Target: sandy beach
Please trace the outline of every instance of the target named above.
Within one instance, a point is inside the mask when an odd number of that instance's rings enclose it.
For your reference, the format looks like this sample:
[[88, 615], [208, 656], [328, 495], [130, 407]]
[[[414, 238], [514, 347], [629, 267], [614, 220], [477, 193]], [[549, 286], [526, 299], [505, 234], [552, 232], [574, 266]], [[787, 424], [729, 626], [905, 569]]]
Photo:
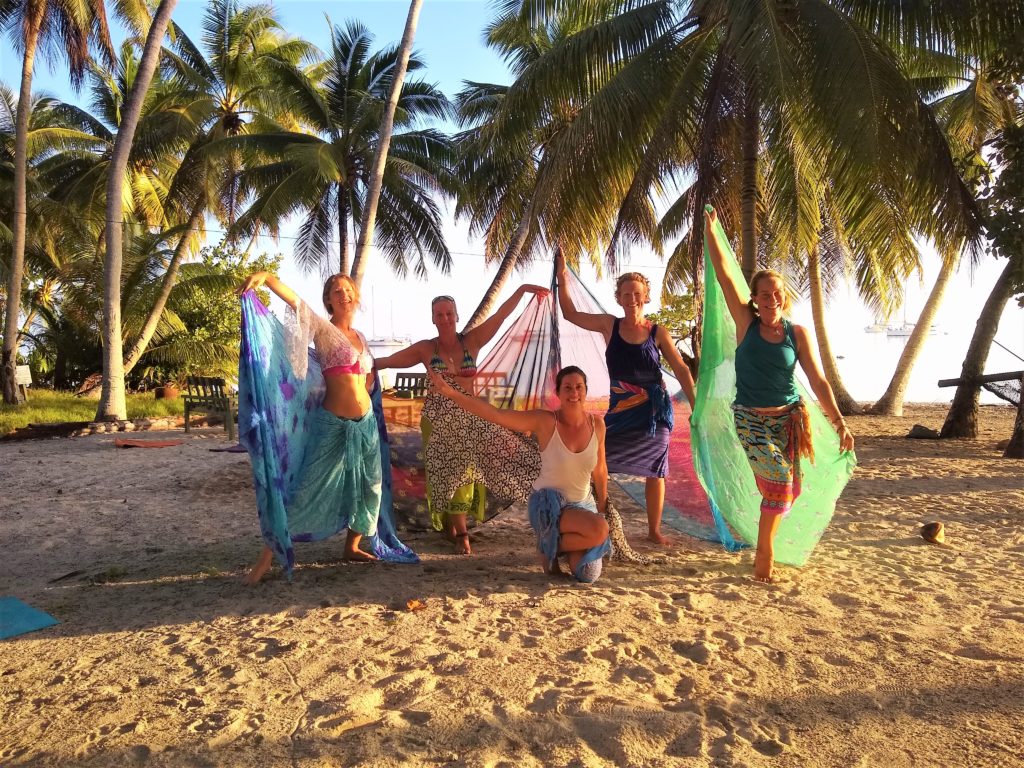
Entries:
[[[1020, 766], [1024, 743], [1024, 462], [1003, 459], [994, 443], [1010, 436], [1014, 412], [1008, 407], [981, 407], [981, 436], [973, 441], [908, 440], [903, 437], [915, 422], [938, 429], [946, 407], [914, 406], [900, 419], [853, 417], [860, 465], [808, 567], [782, 570], [781, 583], [763, 586], [749, 578], [752, 556], [681, 536], [663, 564], [644, 567], [612, 563], [593, 587], [548, 580], [533, 563], [533, 538], [521, 509], [512, 509], [478, 530], [471, 559], [450, 555], [447, 542], [423, 530], [401, 534], [422, 557], [420, 566], [341, 563], [341, 539], [298, 547], [299, 567], [291, 584], [278, 575], [250, 590], [239, 579], [260, 548], [247, 455], [208, 451], [226, 443], [222, 430], [201, 430], [174, 448], [116, 449], [111, 435], [1, 443], [0, 594], [16, 596], [60, 619], [57, 626], [0, 642], [0, 765], [7, 766], [662, 766]], [[640, 548], [644, 513], [618, 496], [632, 544]], [[950, 547], [929, 546], [916, 532], [926, 520], [943, 521]]]

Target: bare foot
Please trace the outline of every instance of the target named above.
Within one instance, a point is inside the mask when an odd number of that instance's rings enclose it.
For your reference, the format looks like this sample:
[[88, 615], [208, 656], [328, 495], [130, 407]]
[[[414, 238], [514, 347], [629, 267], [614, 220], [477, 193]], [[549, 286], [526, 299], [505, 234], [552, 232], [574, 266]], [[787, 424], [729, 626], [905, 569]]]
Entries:
[[664, 535], [657, 531], [648, 533], [647, 540], [656, 545], [661, 547], [668, 548], [672, 547], [675, 543], [674, 540]]
[[562, 573], [557, 559], [551, 560], [542, 552], [538, 552], [537, 555], [538, 560], [543, 572], [547, 575], [561, 575]]
[[454, 534], [453, 539], [453, 549], [455, 554], [472, 555], [472, 550], [468, 531]]
[[754, 568], [754, 576], [755, 580], [765, 583], [772, 583], [774, 579], [773, 559], [771, 555], [764, 553], [758, 552], [755, 555]]
[[587, 552], [578, 550], [567, 553], [567, 566], [568, 564], [570, 574], [575, 574], [579, 564]]
[[268, 548], [264, 548], [254, 566], [247, 572], [243, 578], [243, 583], [249, 586], [253, 586], [260, 582], [272, 565], [272, 553]]
[[353, 549], [346, 549], [343, 559], [350, 562], [375, 562], [379, 559], [374, 555], [357, 548]]

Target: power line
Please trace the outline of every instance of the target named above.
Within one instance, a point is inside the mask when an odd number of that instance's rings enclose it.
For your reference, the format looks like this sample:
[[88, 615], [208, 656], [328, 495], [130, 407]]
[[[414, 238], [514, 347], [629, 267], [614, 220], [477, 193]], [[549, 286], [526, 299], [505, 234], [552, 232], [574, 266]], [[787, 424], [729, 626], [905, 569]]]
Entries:
[[[110, 220], [98, 218], [83, 217], [87, 221], [98, 224], [113, 225], [137, 224], [141, 222], [130, 222], [122, 220]], [[258, 234], [253, 236], [246, 236], [252, 238], [266, 238], [274, 240], [282, 240], [299, 241], [300, 237], [293, 235], [281, 235]], [[212, 233], [227, 236], [231, 232], [218, 227], [207, 227], [203, 226], [194, 230], [206, 234]], [[629, 266], [644, 269], [667, 269], [667, 264], [640, 264], [628, 262]], [[449, 255], [456, 255], [483, 258], [487, 258], [486, 254], [482, 253], [456, 251], [448, 250]], [[340, 246], [342, 241], [330, 239], [326, 241], [327, 245]], [[375, 245], [371, 249], [379, 252], [383, 249]]]

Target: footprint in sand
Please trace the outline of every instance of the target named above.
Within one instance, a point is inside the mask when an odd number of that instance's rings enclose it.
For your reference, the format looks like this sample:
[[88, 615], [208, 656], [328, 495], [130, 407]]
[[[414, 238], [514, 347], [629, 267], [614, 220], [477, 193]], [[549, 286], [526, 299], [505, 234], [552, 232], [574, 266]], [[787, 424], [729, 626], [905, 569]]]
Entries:
[[717, 650], [715, 646], [702, 641], [687, 642], [685, 641], [676, 641], [671, 644], [671, 648], [679, 655], [701, 665], [707, 664]]

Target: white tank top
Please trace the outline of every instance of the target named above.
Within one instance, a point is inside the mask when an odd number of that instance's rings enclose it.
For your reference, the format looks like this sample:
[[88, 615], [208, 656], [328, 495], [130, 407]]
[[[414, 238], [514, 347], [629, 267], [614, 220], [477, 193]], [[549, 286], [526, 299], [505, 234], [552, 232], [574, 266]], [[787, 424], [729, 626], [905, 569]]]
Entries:
[[567, 502], [579, 502], [591, 499], [591, 476], [597, 461], [597, 441], [592, 414], [590, 420], [592, 432], [590, 441], [582, 451], [575, 453], [568, 450], [559, 434], [557, 416], [553, 435], [544, 450], [540, 453], [542, 465], [540, 473], [533, 485], [534, 490], [551, 488], [559, 492]]

